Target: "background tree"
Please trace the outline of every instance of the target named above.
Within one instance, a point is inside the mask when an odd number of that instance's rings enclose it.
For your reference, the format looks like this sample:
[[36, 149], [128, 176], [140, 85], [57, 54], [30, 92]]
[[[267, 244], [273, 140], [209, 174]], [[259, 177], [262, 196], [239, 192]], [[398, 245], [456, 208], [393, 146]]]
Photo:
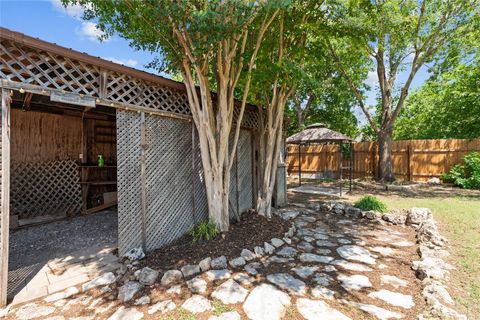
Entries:
[[[346, 81], [331, 63], [331, 59], [322, 40], [322, 35], [310, 32], [308, 43], [308, 54], [302, 67], [303, 71], [294, 92], [288, 102], [286, 112], [289, 118], [286, 132], [288, 136], [304, 129], [306, 125], [319, 122], [324, 123], [330, 128], [353, 137], [357, 136], [357, 119], [352, 110], [356, 105], [356, 100]], [[348, 68], [357, 70], [352, 80], [361, 88], [363, 80], [367, 77], [369, 61], [354, 52], [350, 51], [345, 43], [341, 43], [337, 49], [342, 61]], [[316, 31], [315, 27], [310, 30]]]
[[394, 134], [394, 139], [449, 139], [454, 138], [461, 139], [480, 138], [480, 57], [477, 57], [475, 62], [467, 64], [462, 63], [452, 70], [430, 80], [410, 96], [398, 119]]
[[[250, 87], [251, 77], [262, 41], [273, 20], [277, 17], [283, 5], [283, 1], [178, 1], [156, 0], [63, 0], [64, 4], [80, 3], [85, 8], [84, 19], [96, 19], [99, 27], [107, 36], [116, 33], [128, 40], [134, 48], [153, 52], [157, 57], [150, 65], [162, 71], [181, 73], [185, 85], [192, 117], [198, 133], [208, 204], [209, 218], [222, 232], [229, 228], [229, 208], [230, 172], [232, 167], [242, 119]], [[236, 107], [235, 98], [236, 90], [240, 90], [241, 102]], [[240, 77], [244, 78], [241, 90], [238, 85]], [[239, 108], [238, 116], [234, 118], [235, 107]], [[234, 139], [230, 145], [229, 138], [233, 135]], [[212, 95], [212, 90], [216, 90], [216, 95]], [[211, 83], [212, 78], [214, 82], [213, 89]]]
[[[395, 123], [405, 103], [412, 82], [420, 68], [446, 51], [454, 54], [455, 50], [446, 50], [456, 43], [452, 40], [467, 36], [474, 31], [478, 22], [479, 9], [478, 0], [395, 0], [373, 1], [362, 0], [360, 1], [330, 1], [330, 10], [329, 23], [332, 28], [325, 41], [335, 65], [346, 79], [370, 125], [378, 138], [380, 158], [379, 168], [381, 180], [394, 181], [392, 166], [392, 137]], [[352, 75], [356, 71], [346, 68], [336, 49], [336, 38], [346, 39], [358, 54], [371, 58], [377, 75], [380, 99], [380, 107], [378, 111], [378, 123], [366, 105], [364, 92], [352, 81]], [[405, 81], [399, 81], [399, 74], [405, 74]]]

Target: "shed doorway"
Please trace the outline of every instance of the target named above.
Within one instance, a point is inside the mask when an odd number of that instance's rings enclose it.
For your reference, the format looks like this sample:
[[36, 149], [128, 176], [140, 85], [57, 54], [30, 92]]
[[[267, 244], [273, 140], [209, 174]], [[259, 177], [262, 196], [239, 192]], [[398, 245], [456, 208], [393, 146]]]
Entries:
[[116, 118], [115, 109], [100, 106], [90, 107], [51, 101], [51, 97], [18, 91], [14, 91], [11, 107], [11, 155], [10, 232], [8, 286], [8, 300], [14, 304], [26, 302], [87, 281], [110, 265], [114, 266], [117, 259], [115, 253], [117, 246], [117, 167]]

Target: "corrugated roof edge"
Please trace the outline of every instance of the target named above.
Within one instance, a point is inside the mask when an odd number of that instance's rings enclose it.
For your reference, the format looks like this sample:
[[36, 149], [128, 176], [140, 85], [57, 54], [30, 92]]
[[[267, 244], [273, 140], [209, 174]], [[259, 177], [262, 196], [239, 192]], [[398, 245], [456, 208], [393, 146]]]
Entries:
[[[129, 67], [81, 52], [61, 46], [60, 45], [29, 36], [25, 34], [2, 27], [0, 27], [0, 38], [16, 42], [33, 48], [50, 52], [71, 58], [86, 63], [94, 65], [110, 70], [126, 74], [143, 80], [152, 82], [177, 90], [186, 92], [186, 88], [184, 84], [164, 77]], [[257, 111], [257, 107], [251, 104], [247, 104], [247, 109]], [[237, 99], [236, 101], [237, 105], [239, 102]]]

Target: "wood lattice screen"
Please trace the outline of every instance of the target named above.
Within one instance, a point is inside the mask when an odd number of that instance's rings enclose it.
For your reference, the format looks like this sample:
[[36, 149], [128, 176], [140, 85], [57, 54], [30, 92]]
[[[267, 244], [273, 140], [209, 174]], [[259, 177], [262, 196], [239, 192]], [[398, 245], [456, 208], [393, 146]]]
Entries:
[[[185, 91], [171, 89], [163, 85], [142, 79], [123, 73], [102, 69], [98, 66], [80, 61], [69, 57], [25, 46], [10, 40], [0, 39], [0, 77], [10, 82], [30, 86], [35, 89], [48, 91], [55, 90], [93, 97], [99, 99], [97, 102], [107, 105], [111, 102], [126, 107], [140, 107], [156, 111], [169, 113], [187, 117], [191, 116]], [[257, 112], [252, 110], [246, 110], [242, 124], [245, 128], [257, 128], [259, 119]]]

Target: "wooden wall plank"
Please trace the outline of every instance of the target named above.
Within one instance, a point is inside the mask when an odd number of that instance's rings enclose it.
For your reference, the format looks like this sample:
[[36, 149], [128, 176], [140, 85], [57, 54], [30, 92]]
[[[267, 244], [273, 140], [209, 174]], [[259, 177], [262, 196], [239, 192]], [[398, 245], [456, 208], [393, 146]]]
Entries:
[[1, 203], [0, 238], [0, 308], [6, 307], [7, 299], [8, 271], [9, 237], [9, 225], [10, 203], [10, 147], [11, 143], [10, 128], [11, 123], [10, 119], [10, 92], [6, 89], [2, 88], [1, 97], [2, 102], [1, 121], [1, 183]]

